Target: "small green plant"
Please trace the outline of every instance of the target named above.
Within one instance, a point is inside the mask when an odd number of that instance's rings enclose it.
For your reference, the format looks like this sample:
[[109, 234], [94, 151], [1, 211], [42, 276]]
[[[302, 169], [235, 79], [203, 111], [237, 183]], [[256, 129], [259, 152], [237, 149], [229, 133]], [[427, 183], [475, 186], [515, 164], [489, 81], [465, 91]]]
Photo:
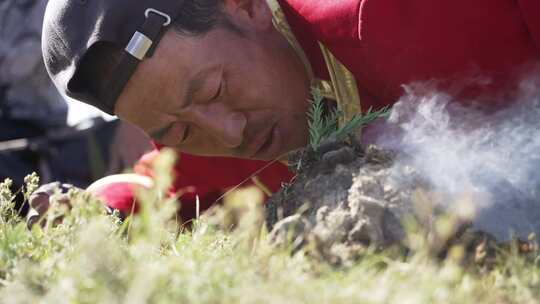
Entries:
[[14, 182], [8, 178], [0, 183], [0, 223], [9, 223], [11, 218], [15, 217], [15, 213], [14, 206], [15, 206], [14, 201], [15, 196], [12, 192], [11, 188]]
[[338, 126], [338, 120], [342, 117], [343, 113], [336, 109], [325, 115], [323, 97], [319, 89], [312, 89], [312, 94], [311, 107], [308, 113], [309, 122], [308, 122], [310, 137], [310, 144], [313, 149], [316, 150], [324, 139], [332, 137], [338, 140], [344, 138], [355, 130], [374, 121], [379, 118], [387, 117], [390, 113], [390, 108], [386, 107], [373, 112], [371, 106], [367, 112], [355, 115], [351, 120], [342, 126]]

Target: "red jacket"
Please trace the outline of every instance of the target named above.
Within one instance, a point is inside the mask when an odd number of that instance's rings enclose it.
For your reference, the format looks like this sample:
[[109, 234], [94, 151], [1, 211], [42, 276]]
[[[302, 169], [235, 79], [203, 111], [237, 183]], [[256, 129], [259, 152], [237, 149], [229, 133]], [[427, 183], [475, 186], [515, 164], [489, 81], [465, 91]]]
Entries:
[[[514, 87], [519, 75], [540, 61], [540, 0], [456, 0], [448, 1], [426, 0], [280, 0], [287, 19], [307, 55], [317, 77], [329, 80], [328, 72], [317, 42], [322, 42], [356, 77], [363, 109], [376, 108], [394, 103], [403, 94], [403, 84], [424, 81], [435, 83], [438, 89], [447, 91], [463, 99], [483, 97], [486, 103]], [[259, 161], [203, 157], [181, 154], [181, 160], [175, 165], [176, 179], [173, 192], [187, 189], [191, 191], [182, 197], [182, 218], [187, 219], [194, 217], [194, 197], [199, 194], [204, 209], [215, 203], [224, 191], [242, 182], [266, 163]], [[282, 181], [288, 181], [292, 176], [283, 165], [275, 163], [261, 173], [260, 180], [275, 192]], [[117, 192], [125, 195], [109, 195], [104, 199], [113, 207], [129, 211], [132, 199], [130, 192], [117, 188]], [[150, 154], [141, 160], [143, 164], [154, 154]]]
[[315, 41], [321, 41], [356, 77], [363, 109], [393, 104], [403, 94], [403, 85], [420, 81], [438, 82], [438, 88], [463, 98], [495, 97], [501, 92], [507, 92], [519, 75], [533, 64], [540, 62], [540, 1], [536, 0], [407, 0], [281, 0], [282, 7], [292, 28], [319, 77], [328, 78], [324, 62]]

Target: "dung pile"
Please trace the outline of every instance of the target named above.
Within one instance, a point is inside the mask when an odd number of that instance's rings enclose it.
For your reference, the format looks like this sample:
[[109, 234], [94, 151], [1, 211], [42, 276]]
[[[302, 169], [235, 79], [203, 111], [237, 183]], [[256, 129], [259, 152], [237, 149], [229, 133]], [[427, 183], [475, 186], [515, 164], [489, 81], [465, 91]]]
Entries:
[[[271, 230], [270, 238], [276, 245], [285, 244], [291, 240], [296, 249], [310, 244], [311, 253], [333, 264], [341, 264], [357, 257], [369, 247], [379, 249], [395, 246], [408, 248], [404, 223], [412, 220], [424, 229], [434, 254], [441, 255], [453, 244], [459, 242], [472, 251], [478, 250], [477, 245], [494, 244], [497, 239], [497, 231], [491, 231], [489, 225], [478, 224], [473, 219], [474, 210], [470, 208], [481, 195], [465, 191], [461, 197], [446, 197], [444, 193], [433, 192], [433, 185], [422, 177], [414, 168], [403, 161], [396, 161], [397, 155], [393, 152], [370, 146], [364, 149], [358, 145], [330, 141], [325, 143], [316, 151], [308, 149], [295, 153], [289, 161], [298, 171], [298, 176], [292, 183], [284, 188], [267, 202], [266, 217], [267, 223]], [[444, 216], [452, 220], [450, 225], [443, 236], [436, 228], [436, 219]], [[449, 205], [449, 199], [458, 200]]]
[[[317, 151], [307, 150], [296, 153], [290, 161], [299, 169], [297, 177], [292, 184], [284, 188], [267, 202], [267, 224], [272, 227], [271, 238], [279, 244], [292, 237], [296, 246], [301, 246], [313, 241], [322, 256], [331, 261], [350, 258], [356, 253], [371, 245], [378, 246], [387, 246], [398, 242], [404, 238], [404, 232], [399, 220], [411, 212], [412, 188], [400, 189], [389, 183], [394, 156], [391, 152], [380, 150], [373, 146], [364, 149], [344, 143], [326, 142]], [[412, 170], [410, 176], [412, 181], [420, 182]]]

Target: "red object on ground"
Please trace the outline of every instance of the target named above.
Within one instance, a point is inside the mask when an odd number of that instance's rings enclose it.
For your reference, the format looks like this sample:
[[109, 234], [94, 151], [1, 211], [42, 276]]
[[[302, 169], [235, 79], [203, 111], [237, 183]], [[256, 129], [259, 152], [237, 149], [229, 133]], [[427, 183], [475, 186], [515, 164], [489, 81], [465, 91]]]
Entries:
[[[271, 163], [267, 162], [220, 157], [203, 157], [180, 153], [180, 158], [174, 167], [174, 182], [168, 194], [172, 196], [178, 194], [181, 202], [180, 217], [185, 221], [192, 219], [196, 216], [196, 197], [199, 196], [200, 208], [201, 212], [218, 203], [225, 192], [232, 188], [253, 185], [251, 178], [255, 173], [259, 182], [265, 186], [269, 191], [274, 192], [280, 188], [282, 182], [289, 181], [293, 176], [284, 165], [278, 162]], [[106, 202], [109, 207], [119, 210], [126, 214], [137, 210], [137, 206], [132, 206], [135, 202], [133, 191], [136, 185], [123, 182], [114, 182], [94, 193]], [[134, 167], [135, 173], [152, 177], [152, 163], [159, 152], [157, 149], [144, 155]]]
[[119, 210], [127, 214], [131, 213], [131, 211], [136, 212], [138, 211], [138, 205], [133, 206], [134, 202], [134, 192], [136, 187], [137, 186], [129, 183], [116, 183], [108, 186], [104, 188], [96, 194], [106, 202], [109, 207]]
[[[403, 93], [403, 85], [418, 82], [426, 82], [461, 99], [474, 99], [489, 102], [499, 100], [515, 88], [520, 77], [540, 62], [540, 0], [462, 0], [444, 1], [422, 0], [403, 1], [397, 0], [342, 0], [338, 1], [318, 0], [279, 0], [290, 24], [311, 63], [316, 76], [325, 79], [330, 79], [317, 41], [322, 42], [356, 77], [363, 109], [376, 108], [395, 103]], [[180, 198], [183, 202], [182, 216], [185, 220], [194, 217], [195, 194], [201, 198], [202, 209], [206, 209], [216, 201], [224, 191], [237, 185], [267, 163], [259, 161], [214, 157], [200, 157], [181, 153], [181, 161], [175, 166], [176, 178], [172, 192], [190, 190]], [[282, 164], [274, 163], [259, 175], [259, 179], [273, 191], [277, 190], [282, 181], [288, 181], [292, 176]], [[143, 158], [136, 168], [139, 173], [151, 174], [144, 165], [154, 156], [153, 152]], [[111, 206], [128, 206], [117, 201], [124, 199], [122, 195], [111, 196], [107, 199]]]

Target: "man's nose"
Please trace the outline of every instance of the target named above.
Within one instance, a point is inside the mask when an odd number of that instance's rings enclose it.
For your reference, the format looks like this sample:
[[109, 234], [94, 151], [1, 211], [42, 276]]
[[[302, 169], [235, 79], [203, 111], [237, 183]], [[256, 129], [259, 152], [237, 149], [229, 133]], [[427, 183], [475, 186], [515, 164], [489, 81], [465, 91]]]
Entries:
[[205, 131], [219, 141], [225, 146], [229, 148], [234, 148], [240, 146], [243, 140], [243, 134], [247, 123], [247, 119], [243, 113], [231, 110], [221, 104], [215, 104], [207, 105], [200, 107], [192, 112], [193, 123]]

